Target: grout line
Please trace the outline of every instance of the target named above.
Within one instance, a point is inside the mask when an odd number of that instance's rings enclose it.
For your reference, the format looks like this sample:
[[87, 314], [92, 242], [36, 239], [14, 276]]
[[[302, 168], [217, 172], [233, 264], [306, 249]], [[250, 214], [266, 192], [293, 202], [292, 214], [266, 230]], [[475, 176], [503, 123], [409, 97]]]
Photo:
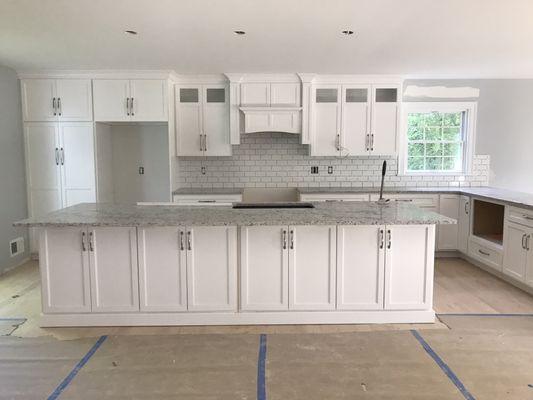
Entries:
[[423, 338], [417, 330], [411, 330], [411, 332], [424, 349], [451, 381], [457, 388], [461, 393], [465, 399], [470, 400], [475, 400], [474, 396], [469, 392], [457, 376], [451, 369], [438, 355], [431, 347]]
[[91, 348], [85, 355], [76, 365], [62, 382], [58, 385], [54, 391], [48, 398], [48, 400], [53, 400], [57, 399], [60, 395], [67, 387], [72, 381], [78, 373], [94, 354], [107, 338], [107, 336], [101, 336]]
[[257, 383], [257, 400], [266, 400], [266, 386], [265, 379], [266, 361], [267, 339], [267, 334], [261, 334], [260, 337], [259, 349], [258, 360]]

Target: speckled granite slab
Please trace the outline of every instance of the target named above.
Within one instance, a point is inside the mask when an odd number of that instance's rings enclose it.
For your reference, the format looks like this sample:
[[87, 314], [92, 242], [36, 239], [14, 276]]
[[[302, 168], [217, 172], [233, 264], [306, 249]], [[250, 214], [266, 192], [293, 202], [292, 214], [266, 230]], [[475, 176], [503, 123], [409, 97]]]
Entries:
[[42, 227], [47, 226], [208, 226], [235, 225], [242, 226], [265, 225], [350, 225], [403, 224], [454, 224], [456, 220], [420, 208], [411, 204], [392, 202], [382, 206], [374, 202], [331, 202], [326, 203], [313, 203], [316, 207], [312, 209], [234, 209], [229, 206], [225, 207], [163, 205], [143, 206], [133, 205], [85, 203], [70, 207], [42, 216], [16, 222], [15, 226]]

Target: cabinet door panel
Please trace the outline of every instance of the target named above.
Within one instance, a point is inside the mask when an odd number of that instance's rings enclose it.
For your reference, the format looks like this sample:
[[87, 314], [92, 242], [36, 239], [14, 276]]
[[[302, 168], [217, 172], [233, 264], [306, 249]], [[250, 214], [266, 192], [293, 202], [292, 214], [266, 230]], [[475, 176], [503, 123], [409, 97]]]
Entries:
[[139, 274], [140, 296], [140, 311], [183, 311], [187, 309], [186, 294], [186, 259], [184, 229], [172, 227], [159, 227], [155, 228], [139, 228]]
[[95, 79], [93, 83], [94, 113], [94, 121], [123, 121], [130, 120], [129, 112], [127, 106], [127, 98], [130, 97], [130, 89], [129, 80]]
[[530, 286], [531, 287], [533, 287], [533, 230], [529, 230], [527, 240], [527, 251], [526, 274], [526, 284]]
[[[369, 104], [370, 90], [370, 86], [343, 86], [342, 95], [342, 126], [341, 145], [343, 148], [342, 155], [368, 155], [368, 136], [370, 128], [370, 109]], [[362, 95], [356, 98], [350, 95], [352, 91], [361, 92]]]
[[396, 155], [397, 146], [398, 106], [399, 87], [384, 87], [374, 86], [373, 96], [372, 117], [371, 135], [373, 135], [373, 145], [371, 150], [373, 155]]
[[336, 240], [336, 226], [289, 226], [289, 308], [293, 310], [331, 310], [335, 308]]
[[40, 266], [42, 282], [43, 313], [64, 313], [91, 312], [89, 265], [87, 250], [82, 241], [86, 232], [84, 228], [73, 228], [63, 227], [61, 228], [49, 228], [42, 230], [40, 238]]
[[386, 244], [385, 283], [385, 309], [392, 310], [430, 309], [432, 305], [433, 282], [434, 244], [435, 226], [409, 225], [395, 225], [386, 227]]
[[270, 102], [272, 106], [298, 106], [301, 104], [300, 95], [300, 91], [301, 83], [272, 83], [270, 86], [271, 93], [270, 91]]
[[109, 228], [96, 228], [89, 231], [89, 238], [92, 243], [93, 251], [89, 251], [90, 259], [92, 307], [93, 312], [123, 312], [139, 310], [138, 287], [137, 242], [135, 228]]
[[56, 97], [55, 90], [55, 80], [51, 79], [25, 79], [21, 81], [23, 120], [26, 121], [56, 121], [58, 117], [54, 115], [53, 98]]
[[130, 84], [130, 96], [133, 100], [132, 115], [132, 120], [139, 121], [168, 121], [167, 81], [163, 80], [150, 80], [132, 80]]
[[176, 134], [177, 156], [199, 156], [203, 155], [201, 139], [202, 131], [202, 109], [201, 86], [176, 87]]
[[[203, 86], [203, 133], [205, 136], [205, 156], [230, 156], [231, 154], [229, 115], [229, 106], [228, 91], [226, 86], [222, 85], [218, 86]], [[216, 89], [223, 89], [223, 96], [216, 96], [217, 92], [211, 97], [208, 92]]]
[[62, 123], [60, 126], [60, 137], [61, 153], [63, 201], [65, 207], [77, 204], [81, 202], [96, 202], [95, 185], [94, 140], [93, 123]]
[[241, 309], [246, 310], [263, 311], [288, 310], [288, 226], [255, 226], [253, 227], [242, 227], [240, 240], [241, 248]]
[[[437, 250], [458, 250], [458, 224], [443, 224], [438, 226]], [[459, 221], [459, 196], [455, 195], [440, 195], [440, 205], [439, 212], [441, 214]]]
[[460, 196], [459, 212], [458, 227], [458, 250], [464, 253], [464, 254], [468, 254], [468, 244], [470, 233], [470, 198], [466, 196]]
[[503, 272], [512, 277], [523, 282], [526, 278], [527, 250], [523, 248], [526, 246], [526, 241], [529, 230], [523, 226], [509, 222], [506, 222], [504, 228], [505, 241], [503, 267]]
[[195, 227], [189, 228], [187, 241], [190, 245], [187, 251], [187, 275], [188, 309], [194, 311], [223, 311], [236, 310], [236, 286], [237, 248], [236, 227]]
[[29, 191], [29, 209], [31, 216], [37, 216], [60, 209], [62, 204], [61, 195], [61, 186], [59, 160], [59, 148], [58, 141], [57, 124], [53, 123], [27, 123], [24, 128], [25, 133], [27, 180]]
[[265, 106], [270, 104], [270, 83], [242, 83], [241, 86], [241, 105], [246, 106]]
[[90, 80], [66, 79], [57, 79], [57, 96], [60, 100], [60, 114], [59, 116], [61, 121], [92, 121], [92, 97], [91, 82]]
[[338, 140], [340, 140], [341, 122], [341, 103], [340, 99], [341, 93], [341, 86], [324, 86], [318, 87], [313, 90], [313, 100], [314, 128], [314, 145], [311, 149], [313, 156], [339, 156]]
[[384, 237], [384, 226], [339, 226], [337, 233], [337, 308], [347, 310], [372, 310], [383, 309], [384, 269], [385, 262]]

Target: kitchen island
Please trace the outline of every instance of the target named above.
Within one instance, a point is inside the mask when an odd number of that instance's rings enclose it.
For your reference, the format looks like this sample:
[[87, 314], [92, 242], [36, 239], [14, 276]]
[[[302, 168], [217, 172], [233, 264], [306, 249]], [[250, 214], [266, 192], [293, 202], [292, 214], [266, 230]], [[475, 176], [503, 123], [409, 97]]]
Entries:
[[409, 204], [394, 202], [382, 205], [373, 202], [313, 203], [314, 208], [298, 209], [235, 209], [228, 207], [157, 205], [80, 204], [39, 217], [18, 222], [14, 225], [39, 228], [42, 289], [42, 326], [206, 325], [215, 324], [416, 323], [435, 321], [432, 307], [435, 229], [435, 224], [453, 224], [454, 220]]

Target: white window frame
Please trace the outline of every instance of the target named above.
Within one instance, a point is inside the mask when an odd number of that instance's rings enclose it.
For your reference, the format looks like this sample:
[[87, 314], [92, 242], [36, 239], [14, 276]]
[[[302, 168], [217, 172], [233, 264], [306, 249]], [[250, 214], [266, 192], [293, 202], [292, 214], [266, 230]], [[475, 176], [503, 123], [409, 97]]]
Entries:
[[[443, 176], [450, 175], [454, 176], [471, 174], [474, 154], [475, 150], [477, 111], [477, 102], [404, 102], [402, 105], [399, 134], [398, 175], [417, 176]], [[465, 117], [464, 140], [463, 166], [461, 171], [407, 171], [407, 146], [408, 142], [407, 138], [408, 118], [409, 113], [431, 113], [429, 112], [449, 113], [462, 112], [466, 113]]]

